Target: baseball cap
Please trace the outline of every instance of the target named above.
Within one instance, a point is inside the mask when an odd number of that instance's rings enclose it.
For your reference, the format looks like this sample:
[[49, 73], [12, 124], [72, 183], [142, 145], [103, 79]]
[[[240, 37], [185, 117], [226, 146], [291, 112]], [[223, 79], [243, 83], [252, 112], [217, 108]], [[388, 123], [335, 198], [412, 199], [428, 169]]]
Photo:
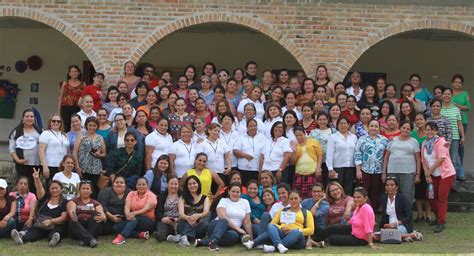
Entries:
[[0, 179], [0, 188], [2, 188], [6, 189], [8, 186], [8, 185], [5, 179]]

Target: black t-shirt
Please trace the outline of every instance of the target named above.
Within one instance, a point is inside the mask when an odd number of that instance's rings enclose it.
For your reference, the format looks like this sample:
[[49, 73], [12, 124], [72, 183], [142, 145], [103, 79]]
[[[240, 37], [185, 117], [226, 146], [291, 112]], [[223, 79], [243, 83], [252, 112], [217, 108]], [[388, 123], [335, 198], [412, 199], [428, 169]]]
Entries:
[[5, 196], [6, 202], [4, 207], [0, 209], [0, 220], [2, 220], [8, 213], [9, 215], [12, 205], [12, 203], [15, 203], [16, 205], [16, 201], [15, 197], [14, 197], [7, 195]]
[[63, 199], [57, 206], [52, 206], [48, 205], [49, 199], [51, 198], [46, 198], [48, 199], [42, 200], [38, 213], [40, 215], [48, 216], [54, 218], [60, 217], [62, 213], [67, 211], [66, 204], [67, 206], [67, 200]]

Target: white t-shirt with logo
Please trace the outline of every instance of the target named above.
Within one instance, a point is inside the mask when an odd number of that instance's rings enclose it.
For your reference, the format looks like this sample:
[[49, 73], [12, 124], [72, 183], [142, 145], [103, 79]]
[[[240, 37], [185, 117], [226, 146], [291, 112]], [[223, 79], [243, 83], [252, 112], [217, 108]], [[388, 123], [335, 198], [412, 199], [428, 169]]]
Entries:
[[70, 200], [76, 197], [76, 192], [80, 182], [80, 178], [78, 174], [73, 172], [71, 178], [66, 177], [63, 173], [64, 172], [59, 172], [54, 175], [53, 180], [56, 180], [62, 183], [63, 187], [62, 195], [63, 195], [66, 200]]

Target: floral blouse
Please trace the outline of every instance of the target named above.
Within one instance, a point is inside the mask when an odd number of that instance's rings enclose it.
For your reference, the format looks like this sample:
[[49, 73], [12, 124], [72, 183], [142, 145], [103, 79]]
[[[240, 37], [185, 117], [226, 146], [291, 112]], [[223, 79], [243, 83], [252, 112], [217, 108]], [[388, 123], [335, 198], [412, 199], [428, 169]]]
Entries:
[[356, 165], [361, 165], [361, 169], [366, 173], [371, 174], [381, 174], [382, 172], [384, 153], [388, 145], [388, 139], [381, 135], [377, 135], [376, 139], [372, 139], [369, 135], [364, 135], [358, 139], [355, 150], [355, 154], [354, 156]]

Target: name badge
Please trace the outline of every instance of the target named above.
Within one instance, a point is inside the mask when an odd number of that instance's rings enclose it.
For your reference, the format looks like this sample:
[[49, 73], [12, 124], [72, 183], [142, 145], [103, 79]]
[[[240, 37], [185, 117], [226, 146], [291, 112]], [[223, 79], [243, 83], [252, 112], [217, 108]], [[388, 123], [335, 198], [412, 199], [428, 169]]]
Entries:
[[282, 210], [280, 217], [280, 222], [283, 223], [287, 224], [287, 225], [296, 223], [296, 214], [295, 212], [283, 211]]

